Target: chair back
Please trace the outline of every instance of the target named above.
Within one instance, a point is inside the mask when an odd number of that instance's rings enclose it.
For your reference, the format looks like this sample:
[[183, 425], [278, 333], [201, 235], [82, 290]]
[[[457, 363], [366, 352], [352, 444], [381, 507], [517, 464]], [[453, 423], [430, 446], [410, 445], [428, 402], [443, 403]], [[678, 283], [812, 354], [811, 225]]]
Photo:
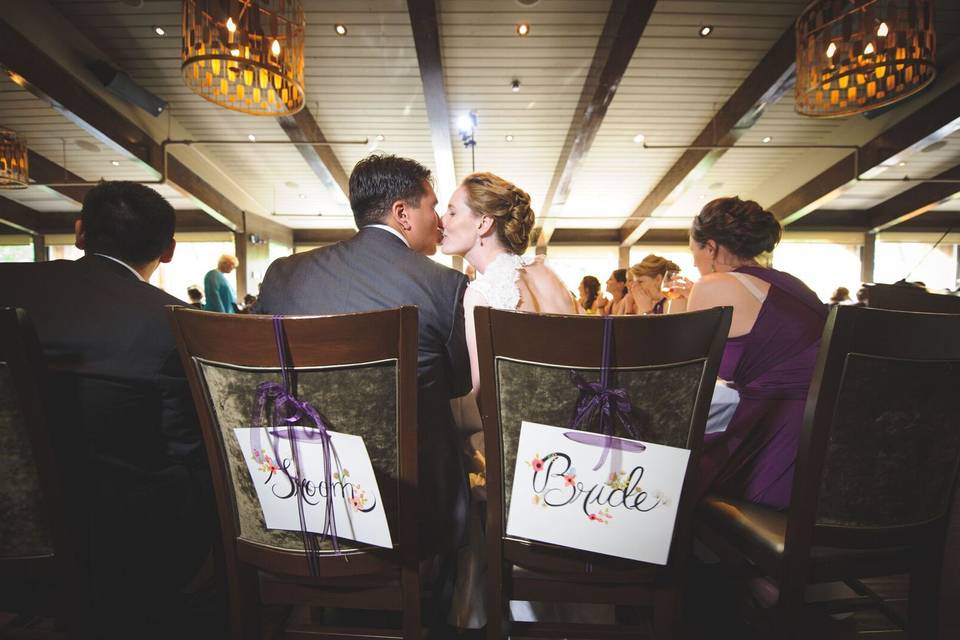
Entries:
[[[322, 576], [365, 574], [399, 564], [401, 554], [416, 557], [417, 424], [416, 419], [417, 310], [411, 306], [387, 311], [326, 317], [293, 317], [281, 319], [287, 338], [288, 366], [294, 371], [295, 394], [300, 401], [309, 401], [324, 417], [333, 431], [362, 437], [373, 466], [395, 549], [389, 550], [340, 539], [340, 550], [349, 556], [349, 563], [335, 554], [329, 540], [322, 543], [319, 562]], [[262, 381], [281, 382], [280, 356], [272, 317], [216, 314], [171, 306], [169, 314], [200, 419], [211, 471], [228, 563], [234, 552], [240, 561], [266, 571], [297, 576], [310, 575], [300, 532], [268, 529], [242, 452], [232, 430], [254, 426], [255, 390]]]
[[892, 310], [925, 312], [934, 313], [960, 313], [960, 297], [952, 295], [931, 293], [919, 287], [884, 284], [868, 284], [864, 286], [867, 293], [868, 306], [874, 308]]
[[[475, 312], [481, 376], [481, 408], [487, 461], [488, 535], [498, 535], [507, 541], [506, 524], [522, 420], [557, 426], [569, 425], [579, 394], [571, 379], [571, 369], [590, 381], [598, 380], [602, 361], [604, 322], [595, 317], [539, 315], [479, 307]], [[729, 306], [700, 312], [658, 316], [620, 316], [612, 319], [612, 353], [609, 385], [627, 390], [644, 441], [691, 450], [675, 527], [674, 544], [688, 537], [695, 480], [706, 420], [732, 312]], [[535, 542], [520, 541], [540, 550], [568, 557], [583, 555], [573, 550]]]
[[56, 613], [70, 634], [82, 635], [87, 627], [89, 576], [78, 552], [86, 543], [86, 525], [82, 508], [73, 508], [79, 501], [69, 496], [68, 488], [77, 483], [78, 469], [65, 467], [68, 456], [56, 454], [76, 445], [59, 434], [55, 441], [50, 418], [51, 403], [42, 353], [37, 335], [24, 309], [2, 308], [0, 312], [0, 443], [5, 479], [0, 484], [0, 574], [4, 601], [33, 610]]
[[926, 535], [942, 533], [953, 496], [960, 460], [960, 431], [956, 416], [956, 395], [960, 385], [960, 315], [909, 312], [842, 306], [833, 309], [827, 323], [807, 403], [795, 477], [786, 546], [811, 544], [840, 547], [914, 545]]

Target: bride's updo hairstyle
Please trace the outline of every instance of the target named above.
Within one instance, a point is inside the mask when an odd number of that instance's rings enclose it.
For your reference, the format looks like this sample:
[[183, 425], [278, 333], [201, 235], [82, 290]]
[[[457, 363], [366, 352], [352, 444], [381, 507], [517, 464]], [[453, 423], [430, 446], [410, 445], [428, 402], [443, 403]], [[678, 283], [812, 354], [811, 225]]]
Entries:
[[737, 197], [728, 197], [713, 200], [706, 204], [698, 215], [694, 218], [690, 233], [693, 240], [703, 247], [709, 239], [724, 247], [735, 256], [746, 259], [752, 259], [764, 253], [771, 252], [781, 239], [782, 227], [774, 215], [752, 200], [744, 201]]
[[469, 174], [462, 183], [467, 193], [467, 204], [475, 214], [489, 216], [494, 219], [497, 236], [503, 245], [514, 254], [521, 255], [527, 248], [530, 234], [535, 222], [535, 215], [532, 209], [530, 196], [517, 186], [489, 172]]

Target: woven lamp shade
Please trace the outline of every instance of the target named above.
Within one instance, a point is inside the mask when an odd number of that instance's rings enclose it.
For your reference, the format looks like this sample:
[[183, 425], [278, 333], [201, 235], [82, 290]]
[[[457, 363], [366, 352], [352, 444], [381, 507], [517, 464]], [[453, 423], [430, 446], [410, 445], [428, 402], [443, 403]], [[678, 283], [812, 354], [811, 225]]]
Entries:
[[299, 0], [184, 0], [182, 28], [182, 74], [186, 85], [203, 98], [226, 108], [254, 115], [280, 116], [293, 114], [304, 107], [304, 14]]
[[935, 76], [935, 37], [933, 15], [933, 0], [816, 0], [807, 7], [797, 20], [796, 29], [797, 55], [796, 112], [813, 117], [836, 117], [853, 115], [891, 104], [923, 89]]
[[12, 131], [0, 128], [0, 189], [19, 189], [29, 187], [28, 152], [26, 142]]

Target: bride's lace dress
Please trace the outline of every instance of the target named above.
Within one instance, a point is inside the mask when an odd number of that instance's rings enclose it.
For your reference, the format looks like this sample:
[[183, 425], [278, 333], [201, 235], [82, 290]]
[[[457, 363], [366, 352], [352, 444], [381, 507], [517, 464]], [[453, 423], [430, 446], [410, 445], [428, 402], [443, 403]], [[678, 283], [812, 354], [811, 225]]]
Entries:
[[[472, 458], [468, 464], [473, 502], [471, 506], [467, 545], [460, 552], [457, 578], [449, 622], [455, 626], [463, 628], [480, 628], [486, 624], [485, 553], [480, 513], [485, 507], [485, 487], [481, 471], [485, 466], [482, 451], [482, 426], [475, 394], [471, 393], [450, 402], [461, 435], [468, 443], [466, 454]], [[479, 305], [504, 310], [518, 310], [522, 302], [520, 280], [523, 270], [540, 257], [527, 259], [515, 254], [505, 252], [498, 255], [469, 286], [484, 297]], [[556, 605], [523, 601], [511, 601], [511, 616], [518, 621], [545, 620], [572, 623], [613, 623], [612, 608], [601, 605]]]

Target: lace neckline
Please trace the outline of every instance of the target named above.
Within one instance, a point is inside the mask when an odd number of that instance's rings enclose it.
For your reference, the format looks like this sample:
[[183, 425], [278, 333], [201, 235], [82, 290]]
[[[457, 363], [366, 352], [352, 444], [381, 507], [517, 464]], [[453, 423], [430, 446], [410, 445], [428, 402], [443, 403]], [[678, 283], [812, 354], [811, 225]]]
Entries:
[[520, 256], [506, 251], [497, 255], [487, 267], [483, 273], [477, 273], [477, 278], [469, 285], [483, 295], [490, 307], [498, 309], [516, 310], [520, 303], [520, 291], [518, 283], [521, 272], [529, 263]]

